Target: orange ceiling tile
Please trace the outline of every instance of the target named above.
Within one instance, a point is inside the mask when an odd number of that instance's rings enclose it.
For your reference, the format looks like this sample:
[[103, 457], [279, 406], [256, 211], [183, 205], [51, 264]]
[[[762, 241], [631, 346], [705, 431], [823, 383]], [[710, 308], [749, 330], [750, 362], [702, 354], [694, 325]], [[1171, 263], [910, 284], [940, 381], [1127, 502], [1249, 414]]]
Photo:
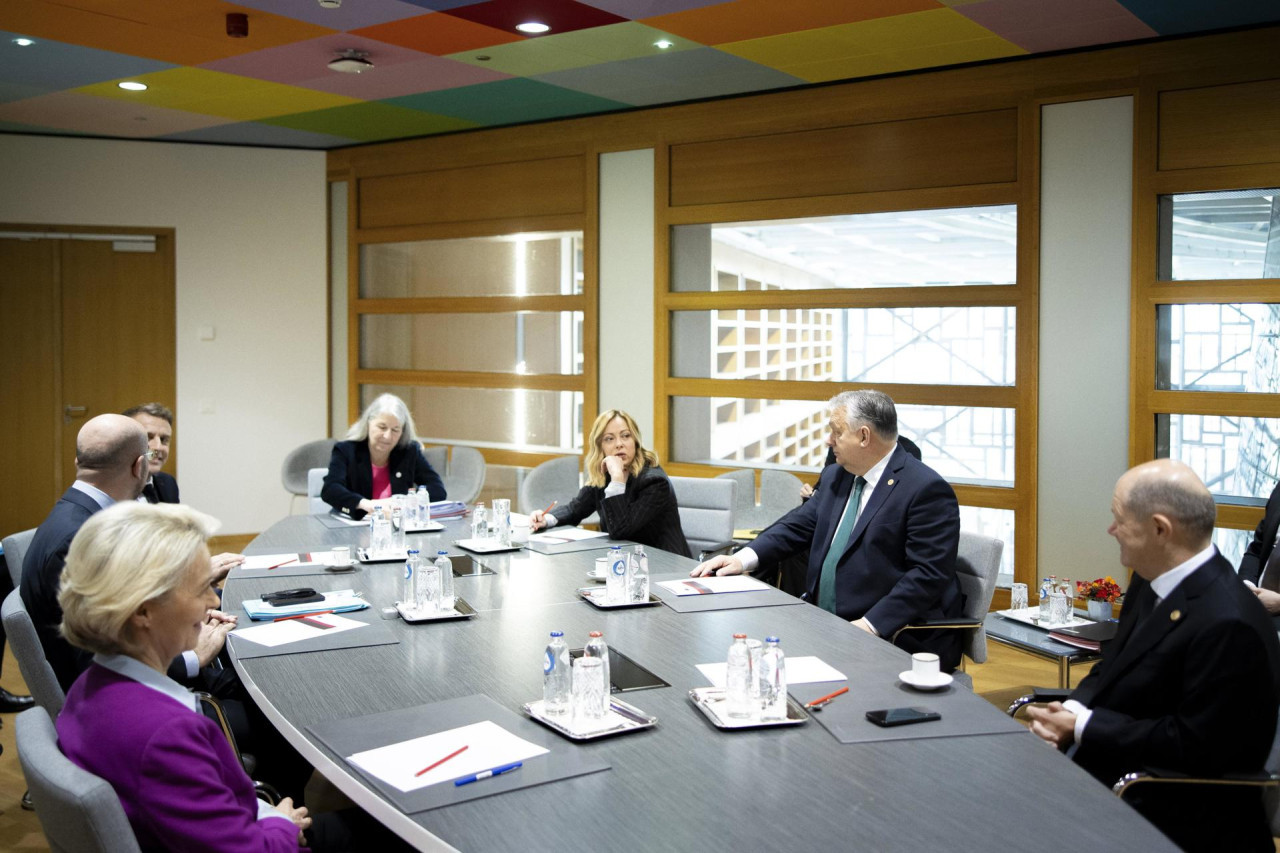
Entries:
[[[67, 5], [39, 0], [5, 0], [4, 22], [7, 29], [39, 37], [174, 63], [192, 65], [330, 34], [331, 29], [216, 0], [129, 0], [116, 9], [116, 4], [94, 0], [71, 0]], [[249, 15], [249, 35], [245, 39], [226, 36], [225, 15], [236, 11]]]
[[644, 24], [708, 45], [715, 45], [784, 33], [848, 23], [908, 13], [941, 8], [942, 4], [935, 0], [814, 0], [735, 0], [731, 2], [697, 8], [672, 14], [643, 19]]
[[525, 40], [523, 36], [443, 13], [433, 13], [350, 31], [357, 35], [439, 56], [475, 49]]

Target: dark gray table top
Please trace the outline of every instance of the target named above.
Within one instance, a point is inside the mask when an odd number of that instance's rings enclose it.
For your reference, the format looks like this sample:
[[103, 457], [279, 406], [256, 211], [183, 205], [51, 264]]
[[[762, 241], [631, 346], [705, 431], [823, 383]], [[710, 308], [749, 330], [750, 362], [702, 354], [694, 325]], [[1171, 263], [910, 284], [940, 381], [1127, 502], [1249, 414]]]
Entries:
[[993, 612], [988, 614], [984, 622], [989, 637], [996, 637], [1014, 646], [1033, 652], [1037, 651], [1055, 656], [1068, 658], [1073, 662], [1085, 662], [1100, 658], [1100, 654], [1051, 639], [1048, 631], [1016, 620], [1008, 619]]
[[[1175, 850], [1162, 835], [1069, 760], [1027, 733], [841, 744], [815, 722], [785, 730], [720, 732], [688, 702], [688, 690], [707, 684], [694, 665], [723, 660], [733, 632], [779, 635], [788, 656], [816, 655], [850, 677], [851, 692], [839, 700], [852, 705], [876, 695], [909, 663], [909, 655], [815, 607], [804, 605], [679, 614], [664, 606], [603, 612], [576, 598], [596, 555], [586, 552], [550, 556], [520, 552], [476, 557], [497, 574], [455, 581], [455, 591], [481, 612], [473, 621], [412, 625], [387, 621], [399, 644], [235, 661], [237, 670], [273, 722], [330, 780], [380, 820], [422, 849], [529, 850], [989, 850], [1027, 836], [1068, 839], [1091, 850]], [[564, 630], [571, 646], [581, 645], [590, 630], [601, 629], [609, 643], [670, 683], [670, 687], [627, 693], [627, 701], [660, 719], [652, 730], [578, 746], [605, 758], [611, 770], [405, 816], [350, 772], [341, 757], [307, 736], [302, 727], [330, 720], [416, 706], [479, 693], [512, 710], [541, 695], [541, 657], [550, 629]], [[283, 519], [256, 539], [248, 552], [265, 553], [367, 543], [366, 528], [330, 529], [305, 515]], [[362, 589], [376, 612], [397, 598], [399, 565], [363, 566], [357, 573], [306, 578], [316, 589]], [[223, 607], [234, 613], [242, 599], [299, 583], [295, 578], [231, 579]], [[902, 705], [928, 705], [946, 714], [949, 702], [983, 702], [957, 691], [938, 697], [902, 691]], [[468, 533], [455, 521], [442, 533], [411, 536], [421, 549], [433, 552]], [[691, 560], [650, 550], [654, 574], [692, 568]]]

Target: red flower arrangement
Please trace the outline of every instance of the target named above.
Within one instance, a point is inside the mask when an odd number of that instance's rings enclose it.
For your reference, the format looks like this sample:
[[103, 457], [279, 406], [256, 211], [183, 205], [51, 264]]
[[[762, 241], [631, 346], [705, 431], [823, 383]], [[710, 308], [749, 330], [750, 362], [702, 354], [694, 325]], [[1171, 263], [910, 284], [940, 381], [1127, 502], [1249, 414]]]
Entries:
[[1078, 597], [1089, 600], [1113, 603], [1121, 599], [1125, 595], [1115, 580], [1111, 576], [1090, 581], [1080, 581], [1076, 583]]

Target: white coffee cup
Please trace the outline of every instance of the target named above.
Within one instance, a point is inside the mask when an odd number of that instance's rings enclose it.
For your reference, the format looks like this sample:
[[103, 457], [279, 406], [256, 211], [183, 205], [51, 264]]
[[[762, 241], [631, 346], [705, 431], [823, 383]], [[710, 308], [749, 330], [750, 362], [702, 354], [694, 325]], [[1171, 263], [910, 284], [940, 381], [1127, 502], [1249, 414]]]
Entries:
[[933, 653], [916, 653], [912, 655], [912, 669], [913, 673], [919, 676], [937, 676], [940, 672], [940, 660], [938, 655]]
[[512, 525], [510, 529], [511, 531], [511, 540], [513, 544], [523, 545], [528, 543], [530, 534], [530, 529], [526, 526], [522, 526]]
[[609, 557], [598, 557], [595, 561], [595, 565], [594, 576], [602, 580], [606, 579], [609, 568]]
[[332, 555], [333, 565], [337, 567], [343, 567], [351, 565], [351, 552], [349, 546], [335, 546], [332, 550]]

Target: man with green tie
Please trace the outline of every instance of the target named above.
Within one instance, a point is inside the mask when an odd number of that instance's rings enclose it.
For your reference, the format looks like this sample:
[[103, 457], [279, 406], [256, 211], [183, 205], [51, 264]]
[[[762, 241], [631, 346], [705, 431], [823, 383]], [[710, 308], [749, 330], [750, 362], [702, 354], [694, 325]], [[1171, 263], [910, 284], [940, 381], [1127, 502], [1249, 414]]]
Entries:
[[[919, 619], [958, 618], [964, 602], [955, 571], [960, 526], [957, 500], [951, 487], [934, 471], [897, 445], [897, 415], [893, 401], [881, 391], [863, 390], [840, 393], [827, 403], [830, 434], [827, 441], [836, 461], [823, 471], [814, 497], [769, 528], [749, 546], [731, 556], [720, 555], [694, 568], [693, 576], [738, 574], [752, 571], [759, 562], [776, 562], [808, 547], [810, 551], [804, 598], [880, 637], [891, 638], [900, 628]], [[897, 642], [904, 650], [937, 652], [944, 670], [952, 671], [960, 662], [962, 631], [906, 631]]]

